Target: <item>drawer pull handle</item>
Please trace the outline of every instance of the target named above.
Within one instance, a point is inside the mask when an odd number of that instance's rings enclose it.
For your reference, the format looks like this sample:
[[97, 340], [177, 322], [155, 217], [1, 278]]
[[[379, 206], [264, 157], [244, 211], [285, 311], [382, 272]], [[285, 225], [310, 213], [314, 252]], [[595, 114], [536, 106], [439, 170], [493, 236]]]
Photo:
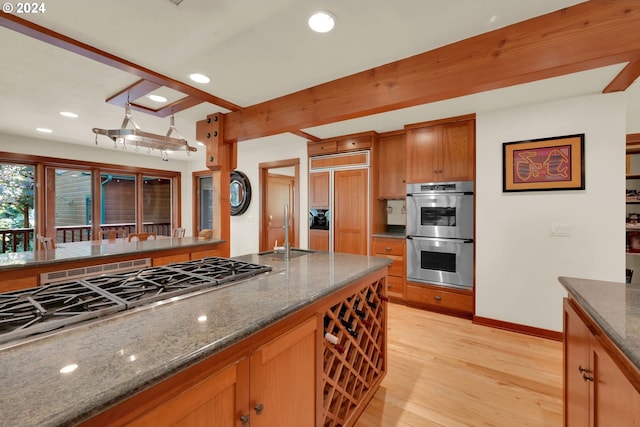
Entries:
[[434, 296], [434, 299], [437, 301], [441, 301], [442, 299], [442, 297], [438, 295]]
[[390, 251], [393, 249], [389, 246], [386, 246], [385, 249], [386, 251]]

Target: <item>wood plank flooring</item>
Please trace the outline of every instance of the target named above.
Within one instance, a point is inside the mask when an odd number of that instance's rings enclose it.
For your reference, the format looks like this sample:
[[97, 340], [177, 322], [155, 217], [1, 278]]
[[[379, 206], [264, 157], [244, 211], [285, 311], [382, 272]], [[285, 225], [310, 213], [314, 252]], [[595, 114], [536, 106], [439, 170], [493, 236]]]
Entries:
[[474, 324], [467, 320], [389, 303], [388, 372], [376, 394], [354, 427], [426, 427], [431, 426], [562, 427], [562, 343]]

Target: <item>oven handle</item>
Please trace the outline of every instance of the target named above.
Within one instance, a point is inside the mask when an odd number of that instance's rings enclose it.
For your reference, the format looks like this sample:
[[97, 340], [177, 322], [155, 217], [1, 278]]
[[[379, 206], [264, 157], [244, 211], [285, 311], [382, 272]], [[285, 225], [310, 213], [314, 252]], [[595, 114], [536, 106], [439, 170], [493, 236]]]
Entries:
[[463, 244], [468, 243], [474, 243], [473, 239], [460, 239], [440, 238], [424, 237], [418, 236], [414, 236], [410, 235], [405, 238], [412, 240], [413, 239], [419, 240], [434, 241], [440, 242], [459, 243]]
[[450, 195], [457, 196], [468, 195], [472, 195], [475, 193], [471, 192], [433, 192], [429, 193], [406, 193], [407, 197], [411, 197], [430, 196], [437, 196]]

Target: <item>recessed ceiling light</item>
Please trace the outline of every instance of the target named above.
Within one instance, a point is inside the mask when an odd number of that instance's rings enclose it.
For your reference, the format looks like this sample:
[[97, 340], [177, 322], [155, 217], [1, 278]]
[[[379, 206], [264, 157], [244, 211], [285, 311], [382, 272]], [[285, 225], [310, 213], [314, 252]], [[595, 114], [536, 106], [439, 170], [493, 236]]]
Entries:
[[205, 75], [198, 73], [194, 73], [189, 75], [190, 79], [198, 83], [208, 83], [210, 82], [210, 78]]
[[51, 129], [38, 127], [38, 128], [35, 129], [39, 132], [46, 133], [52, 133], [53, 131]]
[[167, 102], [167, 98], [164, 97], [159, 95], [152, 94], [147, 97], [153, 101], [161, 103]]
[[65, 111], [63, 111], [59, 114], [65, 117], [72, 118], [77, 118], [79, 117], [78, 114], [71, 112]]
[[308, 25], [313, 31], [321, 33], [325, 33], [330, 31], [334, 28], [335, 22], [335, 16], [331, 12], [325, 11], [318, 11], [311, 16], [308, 21]]

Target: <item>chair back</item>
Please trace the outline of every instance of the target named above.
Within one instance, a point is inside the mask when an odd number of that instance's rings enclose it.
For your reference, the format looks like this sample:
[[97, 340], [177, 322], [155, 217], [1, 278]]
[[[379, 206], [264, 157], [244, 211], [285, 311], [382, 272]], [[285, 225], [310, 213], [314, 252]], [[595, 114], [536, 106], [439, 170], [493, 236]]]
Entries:
[[156, 240], [156, 233], [132, 233], [128, 235], [128, 240], [130, 243], [133, 239], [137, 239], [139, 241], [145, 241], [151, 238], [153, 238], [153, 240]]
[[175, 238], [181, 238], [185, 236], [186, 230], [185, 228], [175, 228], [173, 231], [173, 235], [171, 235]]
[[210, 239], [213, 237], [213, 230], [211, 229], [204, 229], [200, 231], [198, 236], [201, 238]]
[[106, 230], [100, 231], [100, 238], [101, 240], [105, 239], [105, 237], [110, 241], [114, 241], [119, 237], [126, 238], [127, 234], [126, 230], [122, 229], [118, 229], [114, 230]]
[[38, 242], [40, 247], [45, 250], [52, 249], [54, 249], [54, 246], [53, 241], [51, 237], [45, 237], [37, 233], [36, 238], [37, 242]]

